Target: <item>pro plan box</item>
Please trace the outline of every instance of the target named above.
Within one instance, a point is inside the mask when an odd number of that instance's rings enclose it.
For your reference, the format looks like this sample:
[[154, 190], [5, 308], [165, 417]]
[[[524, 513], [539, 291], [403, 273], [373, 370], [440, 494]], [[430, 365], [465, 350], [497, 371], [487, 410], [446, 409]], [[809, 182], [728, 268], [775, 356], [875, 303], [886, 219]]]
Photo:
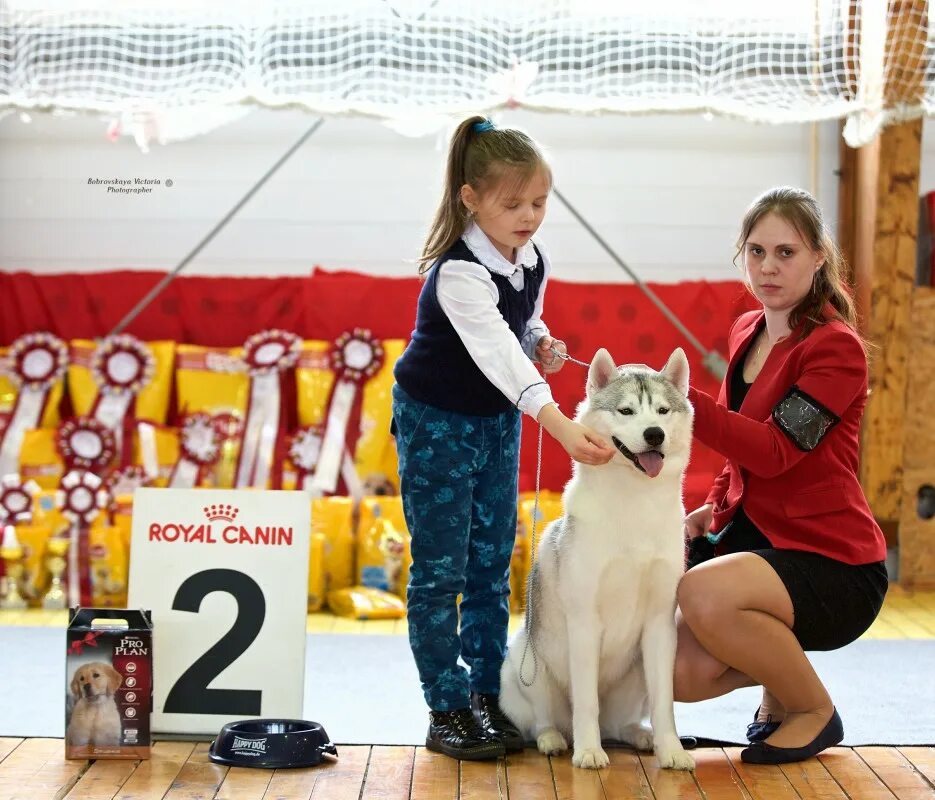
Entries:
[[152, 656], [153, 631], [150, 612], [143, 610], [84, 608], [70, 609], [67, 634], [66, 671], [66, 759], [138, 759], [150, 757], [153, 665]]

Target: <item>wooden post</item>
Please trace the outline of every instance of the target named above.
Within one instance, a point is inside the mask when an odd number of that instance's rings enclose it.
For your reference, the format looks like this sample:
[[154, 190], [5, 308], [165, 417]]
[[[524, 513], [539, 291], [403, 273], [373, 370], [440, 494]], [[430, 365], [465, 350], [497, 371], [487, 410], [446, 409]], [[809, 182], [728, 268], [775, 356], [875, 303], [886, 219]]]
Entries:
[[[864, 420], [862, 449], [861, 480], [872, 508], [892, 543], [900, 516], [903, 491], [903, 452], [906, 439], [905, 411], [906, 407], [911, 303], [915, 276], [922, 121], [918, 119], [886, 127], [880, 136], [875, 198], [866, 200], [866, 207], [875, 206], [870, 287], [870, 309], [865, 332], [871, 342], [870, 396]], [[887, 32], [885, 105], [887, 109], [918, 105], [924, 91], [925, 49], [928, 5], [926, 0], [892, 0], [889, 5], [889, 27]], [[873, 163], [867, 163], [868, 174], [872, 171]], [[856, 253], [855, 264], [863, 255]]]
[[931, 413], [935, 401], [935, 331], [935, 287], [916, 287], [913, 292], [911, 322], [908, 348], [910, 353], [912, 368], [908, 370], [906, 415], [902, 494], [899, 524], [899, 581], [908, 588], [935, 588], [935, 516], [930, 516], [932, 509], [919, 502], [920, 493], [935, 490], [935, 416]]
[[861, 480], [875, 515], [881, 523], [891, 528], [899, 521], [902, 487], [904, 431], [911, 301], [915, 275], [918, 219], [919, 171], [921, 149], [921, 120], [886, 127], [880, 137], [875, 219], [872, 253], [871, 302], [866, 334], [873, 346], [870, 353], [870, 396], [864, 419], [862, 451]]

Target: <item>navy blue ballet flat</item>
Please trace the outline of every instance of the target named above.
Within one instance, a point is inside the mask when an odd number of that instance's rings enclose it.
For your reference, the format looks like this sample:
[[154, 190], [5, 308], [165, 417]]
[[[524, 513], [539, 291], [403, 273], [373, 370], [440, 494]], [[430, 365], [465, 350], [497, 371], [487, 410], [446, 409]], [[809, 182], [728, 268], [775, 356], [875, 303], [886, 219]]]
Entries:
[[843, 739], [843, 723], [835, 708], [829, 722], [813, 741], [804, 747], [792, 748], [777, 747], [761, 741], [755, 743], [741, 751], [741, 760], [746, 763], [771, 765], [796, 762], [805, 760], [814, 756], [826, 749], [840, 743]]
[[768, 715], [765, 721], [758, 720], [760, 709], [759, 706], [754, 716], [754, 721], [747, 726], [746, 735], [747, 740], [752, 743], [755, 742], [763, 741], [779, 728], [781, 721], [773, 721], [772, 716]]

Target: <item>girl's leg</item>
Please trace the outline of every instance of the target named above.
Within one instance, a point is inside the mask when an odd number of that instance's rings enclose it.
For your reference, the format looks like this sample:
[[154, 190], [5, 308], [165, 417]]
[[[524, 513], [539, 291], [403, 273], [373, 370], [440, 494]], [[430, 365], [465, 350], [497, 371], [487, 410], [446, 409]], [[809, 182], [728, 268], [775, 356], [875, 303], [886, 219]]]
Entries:
[[[719, 673], [711, 669], [711, 687], [727, 690], [731, 686], [762, 684], [782, 705], [786, 712], [784, 724], [765, 741], [779, 747], [801, 747], [807, 745], [821, 732], [832, 716], [833, 706], [831, 699], [792, 632], [794, 617], [792, 602], [784, 585], [770, 565], [753, 553], [737, 553], [714, 559], [692, 569], [683, 576], [678, 591], [679, 606], [684, 622], [699, 646], [717, 662], [730, 668]], [[745, 684], [739, 676], [749, 676]], [[692, 659], [690, 648], [685, 655]]]
[[501, 668], [505, 657], [509, 614], [509, 570], [516, 533], [520, 416], [518, 411], [512, 410], [497, 417], [484, 420], [482, 427], [482, 450], [478, 456], [478, 469], [472, 480], [472, 514], [465, 589], [461, 604], [461, 650], [463, 659], [470, 667], [470, 690], [484, 694], [499, 694]]
[[463, 418], [408, 400], [400, 393], [394, 391], [394, 410], [401, 491], [405, 516], [411, 535], [412, 563], [407, 591], [409, 640], [428, 706], [435, 711], [448, 711], [470, 707], [468, 673], [457, 663], [461, 647], [458, 635], [457, 595], [463, 592], [471, 517], [471, 494], [469, 486], [473, 455], [464, 442], [472, 437], [464, 429]]

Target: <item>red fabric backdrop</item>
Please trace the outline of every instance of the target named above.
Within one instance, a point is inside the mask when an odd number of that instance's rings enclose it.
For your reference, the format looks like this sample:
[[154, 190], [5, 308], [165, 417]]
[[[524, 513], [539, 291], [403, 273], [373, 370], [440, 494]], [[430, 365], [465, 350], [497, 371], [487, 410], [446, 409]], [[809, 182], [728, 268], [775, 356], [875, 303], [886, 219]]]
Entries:
[[[409, 338], [420, 284], [418, 278], [386, 278], [316, 269], [311, 276], [266, 278], [178, 277], [127, 329], [144, 340], [168, 339], [205, 346], [236, 346], [257, 331], [273, 326], [291, 330], [308, 339], [331, 339], [355, 325], [369, 327], [379, 338]], [[606, 347], [618, 363], [641, 362], [659, 369], [676, 346], [683, 346], [690, 360], [693, 384], [715, 394], [719, 383], [702, 367], [699, 355], [634, 284], [579, 284], [554, 280], [550, 283], [544, 318], [554, 335], [565, 340], [572, 355], [588, 361], [598, 347]], [[0, 272], [0, 343], [8, 344], [23, 333], [46, 329], [65, 339], [99, 337], [107, 334], [133, 305], [164, 276], [162, 272], [115, 272], [50, 275]], [[653, 290], [705, 346], [726, 354], [726, 336], [732, 320], [754, 305], [740, 282], [698, 282], [652, 285]], [[691, 509], [700, 502], [724, 460], [696, 443], [686, 483], [686, 505]], [[582, 367], [569, 363], [551, 381], [554, 395], [566, 413], [572, 413], [582, 397], [586, 373]], [[560, 489], [571, 473], [567, 456], [549, 436], [544, 437], [542, 480], [544, 488]], [[531, 489], [535, 479], [536, 425], [525, 424], [520, 488]]]

